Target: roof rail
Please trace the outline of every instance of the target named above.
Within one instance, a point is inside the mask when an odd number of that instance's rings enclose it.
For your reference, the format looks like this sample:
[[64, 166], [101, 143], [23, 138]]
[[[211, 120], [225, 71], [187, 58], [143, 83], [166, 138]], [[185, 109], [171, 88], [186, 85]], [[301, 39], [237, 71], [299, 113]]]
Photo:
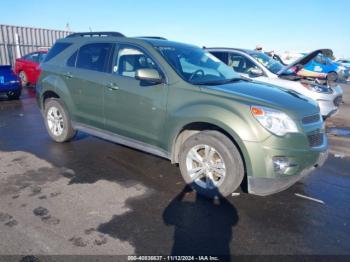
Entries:
[[169, 39], [163, 38], [165, 37], [155, 36], [138, 36], [135, 38], [141, 38], [152, 39], [167, 40]]
[[120, 37], [125, 37], [124, 35], [118, 32], [82, 32], [78, 33], [73, 33], [65, 37], [67, 38], [84, 37], [105, 37], [109, 36]]

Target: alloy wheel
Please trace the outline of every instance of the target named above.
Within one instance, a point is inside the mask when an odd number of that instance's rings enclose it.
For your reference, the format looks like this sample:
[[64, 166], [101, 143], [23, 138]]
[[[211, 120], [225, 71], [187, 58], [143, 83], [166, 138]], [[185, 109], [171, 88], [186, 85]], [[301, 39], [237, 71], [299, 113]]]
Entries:
[[64, 125], [63, 116], [60, 111], [57, 107], [50, 107], [47, 113], [47, 123], [49, 128], [53, 135], [58, 136], [62, 135], [64, 129]]
[[207, 189], [213, 189], [219, 187], [223, 182], [225, 178], [226, 174], [226, 170], [225, 163], [223, 159], [219, 153], [215, 148], [208, 145], [201, 144], [203, 145], [197, 145], [191, 148], [188, 152], [186, 158], [186, 162], [187, 174], [191, 177], [192, 181], [202, 188]]

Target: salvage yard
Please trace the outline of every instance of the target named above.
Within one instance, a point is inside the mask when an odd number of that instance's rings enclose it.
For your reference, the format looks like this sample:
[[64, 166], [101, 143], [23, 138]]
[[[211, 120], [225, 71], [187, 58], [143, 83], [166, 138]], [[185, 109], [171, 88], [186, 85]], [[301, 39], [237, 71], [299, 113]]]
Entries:
[[19, 101], [7, 101], [5, 97], [0, 99], [0, 255], [35, 254], [39, 255], [66, 254], [136, 254], [140, 255], [171, 254], [194, 254], [212, 253], [225, 255], [232, 254], [346, 254], [350, 254], [350, 85], [343, 85], [344, 101], [339, 113], [326, 122], [330, 146], [330, 155], [324, 166], [286, 191], [266, 197], [260, 197], [240, 192], [223, 200], [213, 202], [200, 197], [192, 192], [183, 192], [185, 186], [178, 168], [166, 160], [81, 133], [71, 143], [57, 144], [50, 139], [37, 106], [33, 90], [27, 90]]

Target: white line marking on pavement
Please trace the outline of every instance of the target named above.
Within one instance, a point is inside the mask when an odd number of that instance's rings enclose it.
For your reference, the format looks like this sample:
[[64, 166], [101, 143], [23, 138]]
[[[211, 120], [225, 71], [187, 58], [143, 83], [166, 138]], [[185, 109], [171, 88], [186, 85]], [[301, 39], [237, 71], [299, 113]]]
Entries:
[[296, 196], [306, 199], [317, 202], [321, 204], [325, 204], [325, 202], [321, 200], [307, 196], [297, 193], [295, 193]]

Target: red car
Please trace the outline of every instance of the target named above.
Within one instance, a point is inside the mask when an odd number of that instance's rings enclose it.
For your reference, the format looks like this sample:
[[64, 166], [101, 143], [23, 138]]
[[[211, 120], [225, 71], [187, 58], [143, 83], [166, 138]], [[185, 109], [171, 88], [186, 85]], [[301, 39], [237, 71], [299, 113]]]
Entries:
[[47, 54], [48, 51], [37, 51], [28, 54], [18, 59], [16, 59], [15, 68], [15, 72], [19, 77], [21, 81], [21, 83], [23, 87], [29, 85], [35, 85], [37, 81], [41, 71], [39, 67], [40, 64], [44, 59]]

